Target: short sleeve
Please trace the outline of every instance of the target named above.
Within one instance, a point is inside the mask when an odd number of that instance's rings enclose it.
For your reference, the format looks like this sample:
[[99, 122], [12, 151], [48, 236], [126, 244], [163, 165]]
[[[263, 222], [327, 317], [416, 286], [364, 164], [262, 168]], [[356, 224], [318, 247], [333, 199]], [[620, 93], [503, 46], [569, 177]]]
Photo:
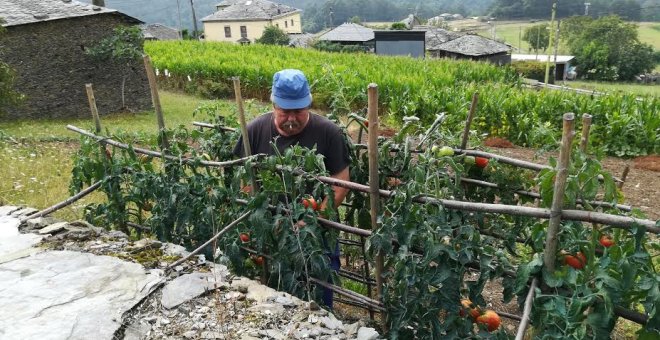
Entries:
[[335, 126], [329, 132], [327, 150], [324, 156], [326, 157], [325, 164], [327, 169], [331, 175], [335, 175], [350, 165], [350, 157], [347, 143], [340, 129]]

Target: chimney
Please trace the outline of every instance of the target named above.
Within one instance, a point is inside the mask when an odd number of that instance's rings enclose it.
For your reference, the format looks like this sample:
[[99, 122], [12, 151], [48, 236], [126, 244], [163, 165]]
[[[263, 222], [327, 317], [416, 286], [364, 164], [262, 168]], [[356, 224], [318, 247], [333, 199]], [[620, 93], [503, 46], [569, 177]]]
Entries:
[[105, 1], [103, 0], [93, 0], [92, 3], [92, 4], [96, 6], [105, 7]]

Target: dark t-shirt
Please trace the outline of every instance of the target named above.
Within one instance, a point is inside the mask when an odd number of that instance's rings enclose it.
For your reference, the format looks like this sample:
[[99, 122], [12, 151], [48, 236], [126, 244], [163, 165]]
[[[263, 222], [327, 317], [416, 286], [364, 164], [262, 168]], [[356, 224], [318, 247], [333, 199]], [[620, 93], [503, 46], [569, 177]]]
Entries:
[[[312, 149], [316, 145], [317, 152], [324, 156], [324, 163], [326, 168], [332, 176], [345, 169], [350, 163], [348, 148], [339, 127], [326, 118], [310, 112], [310, 118], [308, 123], [301, 133], [293, 136], [281, 136], [276, 129], [273, 117], [273, 113], [269, 112], [258, 117], [249, 123], [247, 127], [252, 154], [257, 154], [261, 153], [270, 155], [274, 155], [275, 153], [270, 143], [278, 137], [275, 142], [277, 147], [280, 152], [293, 145], [298, 145]], [[242, 158], [244, 152], [241, 137], [234, 149], [234, 154]]]

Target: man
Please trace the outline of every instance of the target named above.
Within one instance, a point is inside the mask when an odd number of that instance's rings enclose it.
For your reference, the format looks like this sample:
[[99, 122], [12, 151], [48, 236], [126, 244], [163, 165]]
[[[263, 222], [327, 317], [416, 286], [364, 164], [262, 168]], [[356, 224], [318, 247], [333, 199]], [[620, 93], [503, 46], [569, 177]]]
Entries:
[[[258, 117], [247, 125], [249, 143], [253, 154], [276, 154], [270, 142], [274, 142], [279, 152], [283, 152], [286, 148], [296, 145], [311, 148], [316, 147], [317, 152], [324, 156], [324, 164], [331, 177], [348, 181], [350, 177], [349, 168], [350, 160], [347, 146], [340, 128], [326, 118], [310, 112], [312, 97], [307, 79], [301, 71], [292, 69], [286, 69], [276, 73], [273, 78], [271, 101], [273, 105], [273, 110]], [[333, 186], [335, 209], [339, 206], [348, 193], [348, 189]], [[339, 270], [339, 249], [337, 244], [334, 251], [329, 254], [332, 269]], [[243, 141], [241, 137], [235, 147], [234, 152], [237, 156], [243, 156]], [[326, 290], [324, 294], [324, 302], [332, 309], [332, 291]], [[328, 201], [327, 196], [321, 204], [321, 210], [325, 209]]]

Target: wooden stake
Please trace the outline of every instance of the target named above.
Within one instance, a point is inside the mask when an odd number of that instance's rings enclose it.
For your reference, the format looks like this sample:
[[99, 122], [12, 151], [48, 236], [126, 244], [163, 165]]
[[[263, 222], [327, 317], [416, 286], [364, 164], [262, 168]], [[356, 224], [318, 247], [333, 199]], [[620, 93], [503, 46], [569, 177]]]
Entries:
[[520, 324], [517, 333], [515, 340], [523, 340], [524, 338], [525, 331], [530, 321], [531, 308], [533, 303], [535, 290], [538, 284], [538, 279], [535, 277], [532, 282], [525, 301], [524, 309]]
[[248, 135], [247, 126], [243, 104], [242, 95], [240, 85], [240, 77], [233, 77], [232, 79], [234, 87], [236, 105], [237, 105], [242, 138], [243, 142], [243, 147], [245, 156], [249, 156], [253, 154], [252, 153]]
[[621, 181], [617, 183], [619, 190], [621, 190], [626, 180], [629, 173], [630, 168], [630, 164], [627, 163], [624, 169], [622, 174]]
[[85, 86], [90, 108], [95, 125], [95, 131], [98, 135], [101, 131], [102, 130], [98, 111], [97, 107], [93, 90], [92, 84], [86, 84]]
[[[378, 145], [377, 142], [379, 130], [378, 109], [378, 87], [375, 83], [368, 84], [368, 119], [369, 123], [368, 144], [369, 172], [369, 186], [371, 223], [372, 231], [376, 231], [378, 228], [377, 216], [378, 218], [380, 192], [379, 191]], [[383, 301], [383, 279], [382, 275], [384, 267], [384, 258], [382, 252], [379, 252], [376, 257], [375, 262], [376, 290], [379, 301]], [[386, 320], [385, 316], [382, 320]]]
[[45, 209], [30, 215], [23, 218], [21, 221], [23, 221], [48, 215], [69, 205], [86, 196], [94, 191], [100, 187], [103, 181], [99, 181], [94, 183], [89, 187], [70, 197], [65, 200]]
[[555, 262], [558, 239], [558, 235], [562, 218], [562, 214], [564, 195], [568, 173], [572, 143], [574, 136], [575, 115], [572, 113], [565, 113], [563, 119], [563, 132], [559, 158], [557, 166], [557, 172], [554, 187], [553, 201], [551, 207], [549, 225], [547, 231], [546, 241], [544, 253], [544, 264], [548, 272], [553, 273], [555, 269]]
[[589, 114], [584, 113], [582, 117], [582, 131], [580, 145], [580, 149], [582, 153], [586, 153], [587, 151], [589, 135], [591, 125], [592, 121], [592, 116]]
[[164, 150], [169, 149], [169, 144], [167, 138], [165, 134], [165, 126], [164, 119], [157, 86], [156, 78], [152, 64], [149, 56], [144, 54], [143, 58], [150, 87], [152, 98], [153, 105], [156, 113], [158, 126], [159, 130], [159, 134], [161, 134], [161, 149]]
[[478, 96], [480, 95], [476, 91], [473, 95], [472, 100], [467, 119], [466, 120], [465, 126], [462, 138], [461, 147], [459, 148], [463, 149], [466, 149], [467, 147], [469, 136], [470, 127], [475, 113], [478, 102]]
[[253, 211], [248, 211], [226, 226], [221, 230], [217, 233], [213, 237], [197, 248], [184, 257], [176, 261], [168, 266], [165, 270], [166, 274], [170, 271], [175, 267], [184, 262], [202, 250], [234, 227], [243, 220], [247, 218]]

